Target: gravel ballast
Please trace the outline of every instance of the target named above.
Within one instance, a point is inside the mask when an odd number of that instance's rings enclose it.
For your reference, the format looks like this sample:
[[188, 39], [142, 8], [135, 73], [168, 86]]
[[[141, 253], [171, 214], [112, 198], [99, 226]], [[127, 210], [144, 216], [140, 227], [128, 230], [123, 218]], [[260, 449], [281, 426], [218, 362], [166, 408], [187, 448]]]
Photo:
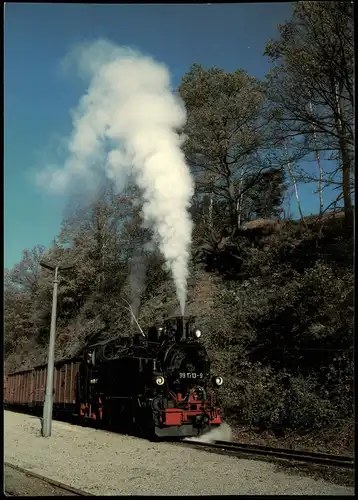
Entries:
[[81, 427], [58, 421], [53, 422], [51, 438], [41, 438], [39, 418], [9, 411], [4, 411], [5, 461], [19, 466], [50, 478], [96, 495], [124, 495], [128, 494], [173, 495], [273, 494], [278, 495], [354, 495], [353, 488], [331, 484], [325, 481], [278, 471], [276, 466], [270, 463], [224, 456], [166, 443], [153, 443], [139, 438], [88, 428]]

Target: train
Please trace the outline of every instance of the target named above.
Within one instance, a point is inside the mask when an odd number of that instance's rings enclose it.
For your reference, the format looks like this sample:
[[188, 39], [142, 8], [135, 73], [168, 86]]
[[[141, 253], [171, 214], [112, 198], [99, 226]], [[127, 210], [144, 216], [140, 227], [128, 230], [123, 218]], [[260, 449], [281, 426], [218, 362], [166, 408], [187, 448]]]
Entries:
[[[196, 326], [194, 317], [172, 316], [164, 319], [160, 326], [152, 326], [145, 334], [139, 326], [140, 332], [88, 345], [78, 357], [57, 361], [54, 368], [53, 413], [54, 418], [66, 417], [77, 423], [91, 422], [102, 427], [134, 431], [149, 438], [180, 438], [198, 436], [221, 424], [221, 410], [217, 402], [217, 390], [223, 383], [223, 377], [211, 373], [210, 360], [201, 339], [202, 331]], [[45, 397], [47, 367], [43, 365], [31, 369], [8, 374], [5, 378], [5, 407], [22, 409], [27, 412], [41, 414]]]

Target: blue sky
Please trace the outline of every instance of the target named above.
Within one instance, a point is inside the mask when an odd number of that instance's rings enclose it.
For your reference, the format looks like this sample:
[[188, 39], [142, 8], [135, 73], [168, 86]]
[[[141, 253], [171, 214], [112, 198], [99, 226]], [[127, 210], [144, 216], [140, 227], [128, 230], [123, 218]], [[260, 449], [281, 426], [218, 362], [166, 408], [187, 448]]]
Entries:
[[[34, 4], [6, 3], [5, 11], [5, 267], [11, 267], [20, 260], [22, 250], [38, 244], [49, 245], [59, 230], [63, 211], [69, 200], [41, 192], [34, 182], [34, 170], [45, 165], [48, 153], [57, 143], [59, 137], [69, 135], [71, 131], [70, 109], [75, 107], [84, 89], [80, 80], [65, 78], [60, 69], [60, 61], [74, 44], [104, 37], [120, 45], [132, 46], [167, 64], [171, 72], [175, 87], [194, 61], [206, 66], [217, 66], [229, 71], [242, 67], [254, 76], [263, 77], [269, 68], [269, 61], [262, 55], [266, 41], [276, 35], [276, 25], [291, 18], [291, 3], [262, 3], [198, 5], [98, 5], [74, 4]], [[312, 203], [312, 186], [301, 193], [303, 206], [306, 212], [316, 212], [317, 196]], [[295, 204], [292, 200], [291, 209], [295, 212]]]

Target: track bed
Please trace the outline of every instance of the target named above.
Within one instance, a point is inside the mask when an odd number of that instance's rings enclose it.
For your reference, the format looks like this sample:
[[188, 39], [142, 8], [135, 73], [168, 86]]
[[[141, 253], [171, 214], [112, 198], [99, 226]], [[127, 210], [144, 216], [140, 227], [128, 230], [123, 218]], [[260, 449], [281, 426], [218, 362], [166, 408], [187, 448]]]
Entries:
[[4, 467], [4, 472], [5, 494], [7, 496], [86, 496], [90, 495], [85, 492], [79, 491], [55, 481], [53, 481], [46, 477], [35, 474], [30, 471], [14, 465], [5, 462]]

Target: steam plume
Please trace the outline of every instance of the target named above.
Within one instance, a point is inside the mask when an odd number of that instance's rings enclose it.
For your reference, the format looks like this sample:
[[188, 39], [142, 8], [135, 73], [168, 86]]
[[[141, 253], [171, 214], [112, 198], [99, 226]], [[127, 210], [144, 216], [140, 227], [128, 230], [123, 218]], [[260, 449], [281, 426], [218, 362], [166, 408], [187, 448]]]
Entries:
[[[142, 295], [145, 289], [145, 283], [147, 268], [147, 261], [146, 256], [138, 252], [132, 257], [131, 263], [130, 274], [129, 279], [131, 291], [131, 307], [133, 312], [137, 317], [139, 314], [141, 299]], [[133, 317], [131, 322], [133, 323]]]
[[189, 250], [191, 239], [192, 223], [187, 212], [193, 192], [193, 182], [180, 147], [183, 139], [176, 132], [185, 124], [186, 116], [184, 105], [171, 91], [169, 71], [165, 66], [133, 50], [119, 47], [103, 40], [87, 45], [77, 47], [66, 60], [65, 64], [75, 62], [81, 76], [89, 80], [88, 90], [81, 98], [79, 105], [73, 114], [73, 129], [68, 146], [68, 156], [63, 167], [52, 167], [41, 172], [38, 179], [41, 184], [45, 184], [55, 191], [66, 192], [73, 180], [90, 183], [96, 182], [98, 168], [104, 170], [107, 176], [115, 181], [118, 191], [123, 189], [128, 175], [133, 175], [143, 194], [143, 218], [146, 225], [152, 227], [157, 242], [173, 277], [182, 312], [185, 306]]

